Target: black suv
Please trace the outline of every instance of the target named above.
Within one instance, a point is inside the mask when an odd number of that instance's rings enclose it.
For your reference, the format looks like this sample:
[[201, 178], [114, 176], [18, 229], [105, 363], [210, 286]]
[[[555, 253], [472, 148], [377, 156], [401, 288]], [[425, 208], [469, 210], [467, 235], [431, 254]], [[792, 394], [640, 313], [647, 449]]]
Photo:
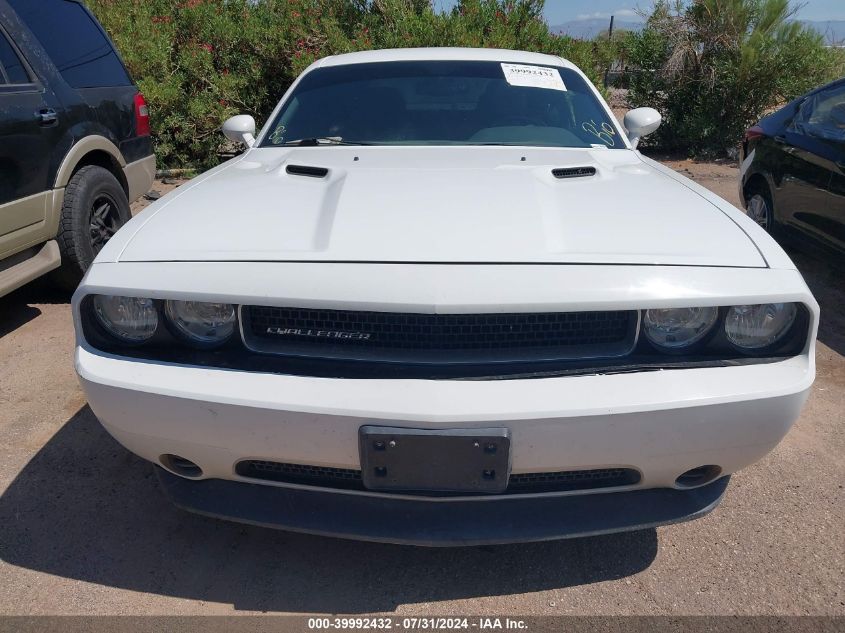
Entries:
[[0, 0], [0, 297], [36, 277], [53, 270], [58, 280], [71, 287], [76, 284], [104, 244], [130, 216], [129, 203], [149, 190], [155, 171], [147, 107], [105, 31], [79, 0]]

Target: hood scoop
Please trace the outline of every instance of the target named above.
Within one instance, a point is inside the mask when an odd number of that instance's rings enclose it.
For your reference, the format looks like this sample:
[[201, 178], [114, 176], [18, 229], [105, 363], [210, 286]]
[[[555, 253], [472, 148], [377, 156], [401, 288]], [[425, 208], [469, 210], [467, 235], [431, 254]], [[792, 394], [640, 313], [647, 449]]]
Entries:
[[593, 176], [596, 174], [596, 167], [586, 166], [584, 167], [556, 168], [552, 170], [553, 176], [558, 179], [563, 179]]
[[290, 175], [318, 178], [324, 178], [328, 175], [329, 171], [327, 168], [318, 167], [301, 165], [295, 165], [289, 164], [286, 168], [286, 173]]

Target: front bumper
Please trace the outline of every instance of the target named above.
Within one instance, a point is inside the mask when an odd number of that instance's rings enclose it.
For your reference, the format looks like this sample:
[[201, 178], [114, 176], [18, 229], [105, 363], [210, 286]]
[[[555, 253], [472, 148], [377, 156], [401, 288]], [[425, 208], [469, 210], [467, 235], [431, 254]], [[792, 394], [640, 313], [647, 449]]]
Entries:
[[489, 498], [433, 502], [429, 499], [392, 498], [339, 493], [301, 488], [283, 488], [221, 480], [190, 481], [157, 468], [159, 480], [165, 492], [177, 506], [199, 514], [267, 527], [350, 539], [424, 546], [452, 546], [485, 545], [579, 537], [643, 529], [692, 520], [704, 516], [717, 506], [725, 493], [730, 477], [723, 477], [708, 485], [692, 490], [655, 489], [592, 495], [511, 497], [491, 502]]
[[[799, 415], [814, 378], [814, 343], [818, 308], [795, 270], [662, 267], [526, 267], [366, 265], [364, 276], [354, 277], [363, 267], [302, 264], [95, 264], [74, 297], [77, 331], [76, 368], [92, 409], [108, 431], [129, 450], [158, 465], [165, 454], [182, 456], [201, 467], [203, 481], [180, 481], [169, 487], [177, 502], [205, 513], [323, 533], [421, 543], [427, 538], [396, 521], [422, 520], [431, 539], [446, 543], [533, 539], [628, 529], [693, 518], [710, 509], [720, 496], [676, 489], [676, 478], [690, 469], [713, 464], [726, 476], [761, 459], [779, 443]], [[88, 292], [185, 299], [185, 288], [192, 288], [190, 298], [242, 304], [324, 306], [323, 296], [336, 297], [331, 306], [372, 310], [406, 309], [424, 312], [545, 311], [592, 310], [800, 301], [812, 309], [811, 331], [804, 353], [783, 361], [739, 366], [512, 380], [439, 380], [332, 378], [238, 371], [125, 359], [91, 349], [79, 327], [79, 302]], [[436, 499], [359, 492], [345, 493], [246, 478], [235, 471], [240, 460], [255, 460], [344, 469], [360, 469], [359, 428], [369, 425], [428, 429], [509, 428], [512, 474], [622, 468], [639, 471], [639, 483], [601, 490]], [[335, 527], [332, 503], [349, 511], [391, 507], [398, 518], [384, 521], [384, 529]], [[450, 509], [465, 508], [461, 528], [441, 540], [433, 536], [454, 514]], [[269, 507], [257, 513], [237, 502], [239, 493]], [[295, 517], [274, 515], [273, 507], [295, 507]], [[470, 517], [486, 515], [498, 537]], [[384, 303], [385, 288], [391, 288], [391, 303]], [[718, 490], [715, 483], [696, 490]], [[529, 272], [536, 284], [524, 283]]]
[[[294, 530], [403, 543], [447, 544], [539, 540], [634, 529], [693, 519], [717, 505], [728, 479], [693, 490], [675, 490], [675, 480], [682, 472], [704, 465], [717, 465], [725, 476], [756, 461], [773, 449], [798, 417], [813, 378], [807, 357], [800, 356], [778, 363], [737, 367], [507, 381], [451, 381], [319, 379], [134, 362], [78, 348], [75, 362], [90, 405], [106, 429], [129, 450], [158, 465], [168, 453], [187, 458], [203, 469], [198, 482], [167, 474], [164, 487], [178, 504], [201, 513]], [[602, 490], [474, 497], [427, 498], [358, 491], [340, 491], [250, 479], [235, 472], [240, 460], [262, 460], [359, 470], [358, 432], [366, 424], [438, 429], [504, 426], [511, 430], [512, 473], [548, 472], [624, 467], [641, 472], [638, 484]]]
[[335, 379], [242, 372], [142, 362], [109, 356], [78, 347], [75, 366], [92, 409], [106, 429], [128, 449], [156, 464], [164, 454], [180, 455], [200, 465], [206, 478], [239, 480], [234, 467], [241, 460], [260, 460], [350, 469], [359, 469], [358, 430], [366, 425], [435, 429], [509, 427], [513, 473], [548, 472], [620, 467], [637, 469], [642, 475], [639, 487], [672, 487], [679, 474], [702, 465], [717, 465], [727, 475], [762, 458], [783, 438], [800, 413], [814, 376], [807, 356], [799, 356], [777, 363], [730, 367], [502, 381]]

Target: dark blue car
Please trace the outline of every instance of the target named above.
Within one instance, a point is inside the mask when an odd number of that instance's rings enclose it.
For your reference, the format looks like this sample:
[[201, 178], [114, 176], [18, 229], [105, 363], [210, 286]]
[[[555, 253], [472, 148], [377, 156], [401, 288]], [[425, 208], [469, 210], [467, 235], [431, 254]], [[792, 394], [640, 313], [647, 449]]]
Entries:
[[845, 77], [815, 90], [793, 101], [747, 130], [741, 149], [741, 195], [749, 215], [776, 238], [807, 245], [840, 258], [845, 256]]

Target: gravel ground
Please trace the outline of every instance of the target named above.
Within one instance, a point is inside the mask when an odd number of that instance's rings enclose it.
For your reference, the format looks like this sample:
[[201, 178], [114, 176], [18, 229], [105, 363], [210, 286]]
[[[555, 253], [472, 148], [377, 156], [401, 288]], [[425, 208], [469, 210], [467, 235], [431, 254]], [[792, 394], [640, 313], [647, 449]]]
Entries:
[[[434, 550], [350, 542], [253, 528], [194, 516], [175, 509], [161, 496], [149, 465], [124, 450], [102, 430], [86, 404], [72, 370], [72, 328], [68, 298], [41, 281], [0, 300], [0, 614], [227, 614], [245, 612], [448, 614], [673, 614], [845, 614], [844, 462], [845, 372], [845, 295], [841, 271], [801, 253], [792, 253], [822, 307], [817, 379], [810, 400], [795, 428], [772, 455], [735, 476], [723, 504], [710, 516], [692, 523], [621, 535], [531, 545]], [[671, 166], [737, 204], [737, 170], [733, 165], [665, 160]], [[162, 193], [175, 185], [155, 184]]]

